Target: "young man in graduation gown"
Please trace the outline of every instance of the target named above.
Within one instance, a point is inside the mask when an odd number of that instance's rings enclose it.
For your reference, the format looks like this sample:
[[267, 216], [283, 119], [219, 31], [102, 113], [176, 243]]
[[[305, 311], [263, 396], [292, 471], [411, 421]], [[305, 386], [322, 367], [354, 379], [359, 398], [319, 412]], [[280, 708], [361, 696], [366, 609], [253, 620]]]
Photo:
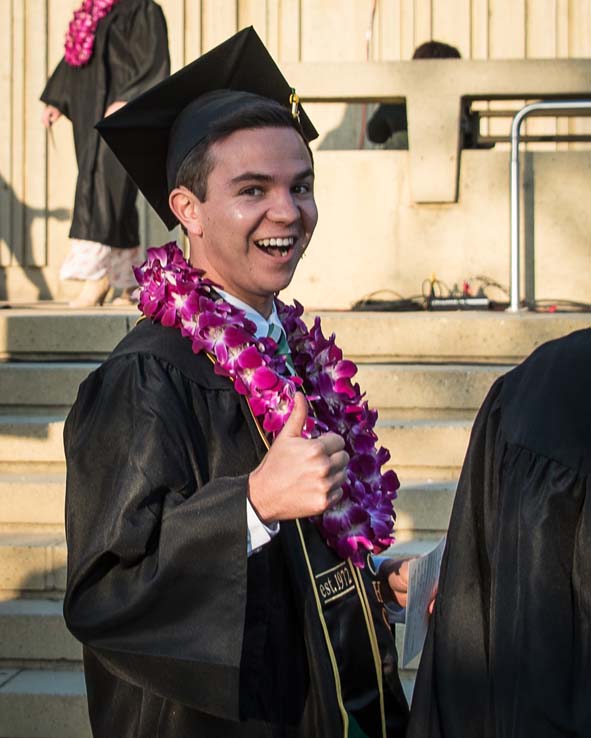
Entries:
[[[404, 737], [408, 710], [397, 673], [396, 654], [370, 557], [364, 570], [353, 566], [328, 546], [311, 520], [340, 499], [348, 458], [342, 437], [330, 432], [313, 439], [301, 437], [308, 411], [303, 395], [298, 392], [291, 415], [271, 446], [245, 399], [206, 353], [194, 353], [190, 339], [162, 321], [142, 320], [83, 385], [66, 424], [68, 580], [64, 611], [68, 627], [82, 643], [91, 722], [95, 738], [253, 738], [293, 736], [297, 738]], [[169, 228], [180, 222], [188, 234], [192, 264], [218, 285], [212, 295], [245, 312], [261, 339], [274, 327], [283, 332], [273, 295], [288, 284], [316, 225], [313, 162], [307, 142], [316, 133], [301, 110], [301, 126], [291, 114], [289, 88], [252, 29], [246, 29], [104, 121], [99, 130]]]
[[589, 389], [589, 368], [591, 364], [591, 330], [585, 329], [541, 346], [526, 361], [494, 384], [476, 420], [453, 508], [435, 608], [416, 683], [409, 732], [411, 738], [460, 738], [479, 735], [483, 738], [583, 738], [591, 735], [591, 436], [591, 393]]

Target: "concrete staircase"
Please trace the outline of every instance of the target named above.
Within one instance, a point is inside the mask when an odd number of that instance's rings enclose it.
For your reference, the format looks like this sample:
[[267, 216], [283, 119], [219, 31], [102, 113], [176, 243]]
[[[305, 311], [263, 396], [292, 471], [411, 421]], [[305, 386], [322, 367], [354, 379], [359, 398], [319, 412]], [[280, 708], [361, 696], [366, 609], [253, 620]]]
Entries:
[[[64, 420], [80, 382], [135, 323], [137, 313], [110, 308], [73, 314], [54, 306], [0, 311], [0, 738], [89, 738], [80, 647], [66, 631], [60, 612], [65, 582], [66, 552], [63, 531], [64, 468], [61, 438]], [[419, 553], [434, 545], [447, 528], [455, 487], [475, 413], [493, 380], [545, 340], [591, 325], [591, 317], [578, 315], [433, 314], [328, 313], [322, 317], [326, 334], [335, 330], [346, 355], [360, 362], [359, 380], [371, 404], [380, 408], [379, 439], [392, 451], [392, 463], [403, 483], [397, 506], [399, 540], [392, 553]], [[405, 686], [411, 691], [416, 663], [402, 673]]]

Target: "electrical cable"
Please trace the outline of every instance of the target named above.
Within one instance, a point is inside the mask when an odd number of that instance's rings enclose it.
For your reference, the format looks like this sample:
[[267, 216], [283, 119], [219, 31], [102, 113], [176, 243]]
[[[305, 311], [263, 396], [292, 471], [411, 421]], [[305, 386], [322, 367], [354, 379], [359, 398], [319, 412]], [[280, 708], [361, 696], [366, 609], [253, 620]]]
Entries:
[[[421, 294], [405, 297], [392, 289], [380, 289], [367, 294], [352, 305], [352, 311], [371, 311], [402, 312], [430, 310], [430, 299], [437, 299], [488, 298], [488, 304], [478, 308], [483, 310], [504, 311], [509, 305], [509, 301], [494, 299], [486, 292], [490, 288], [498, 290], [509, 298], [509, 289], [487, 275], [474, 275], [464, 280], [462, 290], [456, 284], [451, 290], [448, 285], [433, 274], [430, 278], [424, 279], [421, 286]], [[591, 312], [591, 303], [587, 303], [568, 299], [546, 299], [542, 298], [531, 301], [523, 300], [521, 305], [529, 311], [538, 313]], [[388, 298], [377, 297], [384, 294], [393, 296]]]
[[[423, 296], [419, 295], [406, 298], [393, 290], [385, 289], [381, 289], [370, 293], [354, 303], [351, 309], [354, 311], [384, 311], [401, 312], [418, 311], [426, 309], [426, 307]], [[380, 299], [375, 296], [385, 293], [395, 296], [396, 299]]]

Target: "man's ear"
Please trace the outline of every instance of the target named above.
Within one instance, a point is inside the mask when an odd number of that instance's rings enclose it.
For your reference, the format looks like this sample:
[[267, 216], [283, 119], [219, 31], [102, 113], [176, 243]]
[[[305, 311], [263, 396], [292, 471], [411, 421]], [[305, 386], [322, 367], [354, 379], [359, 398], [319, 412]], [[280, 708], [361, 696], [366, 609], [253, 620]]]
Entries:
[[186, 229], [187, 233], [199, 236], [203, 235], [203, 230], [201, 216], [200, 202], [196, 195], [184, 186], [173, 188], [169, 195], [169, 207], [182, 225]]

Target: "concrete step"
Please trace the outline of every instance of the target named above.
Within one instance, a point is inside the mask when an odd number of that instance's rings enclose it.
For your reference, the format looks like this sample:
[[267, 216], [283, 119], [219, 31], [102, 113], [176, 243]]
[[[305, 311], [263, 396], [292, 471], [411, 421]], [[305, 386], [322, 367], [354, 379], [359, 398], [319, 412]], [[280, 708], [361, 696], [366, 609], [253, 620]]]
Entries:
[[[16, 671], [6, 670], [0, 674], [0, 738], [92, 738], [87, 712], [84, 678], [82, 672], [29, 670]], [[402, 671], [401, 676], [402, 686], [410, 702], [415, 676], [415, 671]]]
[[[390, 449], [392, 456], [392, 464], [402, 478], [443, 478], [452, 479], [457, 477], [467, 446], [473, 418], [431, 419], [415, 420], [392, 418], [383, 413], [377, 426], [380, 443]], [[0, 462], [26, 463], [30, 462], [63, 462], [63, 417], [39, 415], [0, 416]]]
[[[516, 363], [543, 342], [591, 325], [591, 314], [561, 313], [549, 314], [489, 312], [409, 313], [360, 313], [331, 311], [321, 313], [325, 335], [336, 332], [339, 344], [349, 358], [370, 361], [425, 361]], [[136, 309], [103, 308], [84, 311], [72, 311], [51, 303], [38, 303], [35, 307], [5, 310], [0, 313], [0, 357], [16, 359], [66, 358], [91, 359], [104, 357], [136, 322], [138, 314]], [[312, 315], [305, 315], [306, 323], [311, 324]]]
[[[495, 379], [511, 367], [503, 365], [478, 365], [370, 364], [360, 364], [357, 378], [371, 406], [384, 410], [402, 410], [415, 413], [419, 410], [442, 412], [473, 410], [478, 408]], [[40, 362], [0, 362], [0, 406], [4, 406], [7, 413], [11, 407], [33, 408], [52, 407], [68, 407], [74, 402], [79, 384], [99, 365], [95, 362]]]
[[65, 476], [64, 472], [26, 473], [20, 472], [0, 472], [0, 524], [14, 524], [57, 525], [64, 526], [64, 508]]
[[44, 358], [63, 359], [74, 358], [79, 361], [83, 358], [90, 360], [105, 357], [125, 334], [133, 327], [139, 314], [136, 308], [128, 309], [109, 309], [99, 308], [80, 311], [74, 311], [56, 303], [39, 303], [31, 308], [17, 308], [0, 312], [0, 358], [9, 359], [39, 360]]
[[14, 597], [15, 593], [30, 592], [49, 594], [64, 592], [66, 579], [66, 547], [63, 533], [59, 528], [49, 531], [34, 532], [28, 529], [15, 527], [0, 531], [0, 599], [6, 600]]
[[[0, 473], [0, 525], [7, 524], [19, 526], [32, 525], [64, 526], [65, 478], [64, 473], [44, 474]], [[456, 486], [455, 481], [439, 482], [421, 480], [413, 483], [402, 484], [396, 503], [397, 531], [430, 531], [434, 532], [443, 531], [447, 529]]]
[[380, 443], [391, 451], [391, 465], [397, 472], [402, 482], [408, 482], [415, 479], [452, 480], [458, 478], [468, 444], [473, 418], [447, 419], [425, 419], [415, 420], [392, 418], [381, 416], [376, 427]]
[[79, 384], [99, 365], [95, 362], [73, 362], [12, 362], [0, 364], [0, 406], [39, 406], [69, 406], [74, 402]]
[[457, 484], [453, 481], [445, 482], [420, 481], [413, 484], [402, 484], [398, 492], [398, 498], [395, 502], [396, 518], [396, 533], [398, 538], [420, 537], [425, 534], [430, 537], [437, 536], [441, 537], [447, 531]]
[[[21, 600], [0, 601], [0, 631], [3, 636], [0, 646], [0, 660], [13, 662], [40, 661], [47, 662], [60, 661], [81, 663], [82, 651], [81, 646], [69, 633], [62, 617], [62, 601], [34, 600]], [[418, 663], [418, 657], [402, 669], [402, 677], [408, 681], [411, 689]], [[405, 625], [396, 625], [396, 638], [398, 653], [402, 653]], [[47, 673], [46, 669], [38, 673]]]
[[512, 367], [503, 365], [445, 364], [360, 364], [357, 379], [371, 406], [383, 411], [401, 411], [416, 418], [419, 415], [450, 415], [478, 409], [491, 386], [497, 378], [508, 371]]
[[13, 463], [50, 463], [63, 462], [64, 458], [63, 447], [63, 433], [64, 417], [63, 413], [59, 415], [48, 414], [24, 415], [0, 415], [0, 462]]
[[81, 645], [74, 639], [66, 628], [62, 613], [62, 600], [22, 599], [12, 600], [0, 601], [0, 632], [3, 636], [0, 640], [0, 659], [13, 662], [28, 661], [42, 661], [47, 662], [67, 660], [77, 662], [81, 661], [82, 655]]
[[87, 712], [86, 696], [83, 672], [77, 671], [21, 670], [6, 670], [0, 673], [0, 738], [92, 738]]
[[428, 312], [391, 313], [381, 312], [343, 312], [320, 312], [324, 334], [336, 333], [338, 343], [348, 358], [367, 362], [406, 361], [462, 362], [517, 363], [543, 343], [576, 330], [591, 327], [591, 313], [567, 313], [539, 314], [527, 312], [515, 314], [487, 311], [464, 312], [460, 311], [432, 313]]

